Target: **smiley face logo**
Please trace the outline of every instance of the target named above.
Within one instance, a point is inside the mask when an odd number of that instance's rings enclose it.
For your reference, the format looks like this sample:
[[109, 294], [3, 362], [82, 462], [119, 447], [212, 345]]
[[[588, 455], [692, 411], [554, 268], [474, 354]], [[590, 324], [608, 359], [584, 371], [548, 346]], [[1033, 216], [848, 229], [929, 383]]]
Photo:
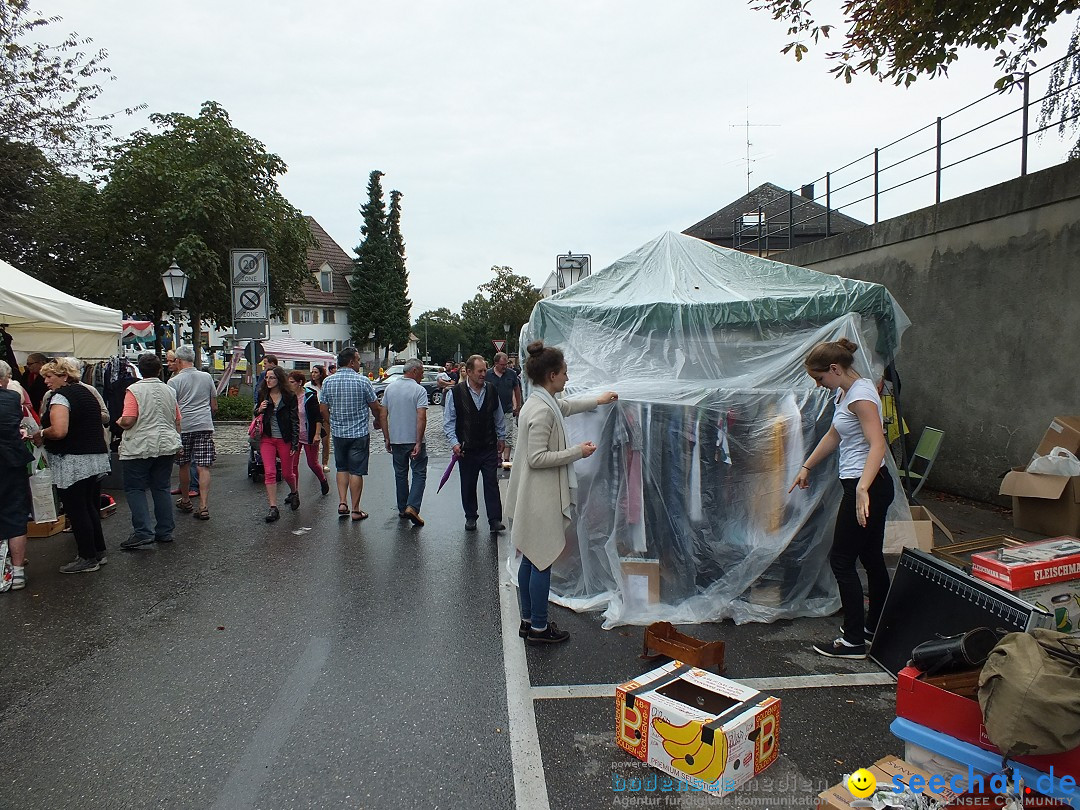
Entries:
[[865, 799], [872, 795], [876, 789], [876, 778], [870, 771], [864, 768], [860, 768], [849, 776], [847, 782], [847, 787], [850, 793], [856, 798]]

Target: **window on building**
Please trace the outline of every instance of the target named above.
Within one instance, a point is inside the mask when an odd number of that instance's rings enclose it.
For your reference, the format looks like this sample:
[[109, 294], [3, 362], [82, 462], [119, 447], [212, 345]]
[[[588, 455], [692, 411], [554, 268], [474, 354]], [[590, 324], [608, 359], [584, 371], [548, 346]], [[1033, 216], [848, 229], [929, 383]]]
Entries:
[[295, 360], [293, 364], [295, 370], [310, 371], [310, 361]]
[[323, 323], [327, 324], [331, 324], [336, 323], [336, 314], [335, 310], [331, 309], [324, 309], [322, 312]]
[[312, 324], [317, 323], [316, 311], [309, 309], [294, 309], [292, 313], [292, 323], [297, 324]]
[[325, 293], [333, 293], [333, 285], [332, 270], [328, 266], [324, 265], [319, 274], [319, 283], [321, 291]]
[[764, 212], [759, 211], [757, 212], [750, 212], [742, 214], [742, 224], [743, 228], [756, 228], [762, 225], [764, 220]]

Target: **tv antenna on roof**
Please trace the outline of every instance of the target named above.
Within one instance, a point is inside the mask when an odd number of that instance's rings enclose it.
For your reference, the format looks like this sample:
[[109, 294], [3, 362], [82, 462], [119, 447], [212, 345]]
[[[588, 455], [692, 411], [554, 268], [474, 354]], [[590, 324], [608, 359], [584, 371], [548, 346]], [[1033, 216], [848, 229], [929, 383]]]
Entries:
[[740, 127], [745, 129], [746, 164], [747, 186], [747, 193], [749, 194], [751, 190], [751, 185], [752, 163], [756, 160], [751, 158], [750, 149], [752, 144], [750, 140], [750, 127], [778, 127], [783, 125], [768, 123], [751, 123], [749, 120], [749, 106], [747, 105], [745, 123], [735, 124], [730, 125], [731, 128], [735, 128]]

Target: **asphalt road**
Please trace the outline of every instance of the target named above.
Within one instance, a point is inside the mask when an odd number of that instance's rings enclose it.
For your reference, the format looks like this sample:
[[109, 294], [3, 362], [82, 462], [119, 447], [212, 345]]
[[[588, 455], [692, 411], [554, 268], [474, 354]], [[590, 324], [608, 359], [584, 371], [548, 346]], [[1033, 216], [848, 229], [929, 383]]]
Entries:
[[[518, 638], [514, 590], [504, 582], [497, 543], [488, 533], [465, 533], [455, 481], [425, 499], [426, 528], [416, 529], [397, 518], [389, 457], [374, 455], [363, 502], [371, 518], [359, 523], [337, 520], [335, 497], [320, 498], [314, 476], [302, 469], [302, 508], [267, 526], [263, 490], [245, 478], [245, 457], [224, 455], [215, 469], [208, 524], [181, 514], [174, 544], [126, 553], [117, 548], [130, 529], [125, 505], [106, 521], [110, 563], [97, 573], [63, 577], [56, 568], [74, 555], [70, 534], [30, 541], [27, 589], [0, 595], [5, 666], [0, 670], [1, 726], [8, 754], [0, 760], [0, 807], [321, 808], [596, 808], [635, 806], [694, 807], [810, 807], [816, 794], [849, 771], [904, 748], [887, 730], [894, 715], [894, 686], [872, 663], [822, 660], [808, 646], [835, 631], [836, 618], [737, 626], [728, 623], [683, 628], [700, 638], [727, 641], [728, 678], [757, 679], [782, 700], [779, 761], [724, 801], [699, 794], [626, 793], [612, 789], [621, 779], [649, 773], [614, 745], [613, 686], [655, 666], [640, 660], [641, 627], [601, 630], [599, 614], [575, 614], [554, 606], [552, 617], [574, 635], [568, 643], [549, 648], [524, 647]], [[432, 458], [428, 479], [435, 483], [448, 459]]]

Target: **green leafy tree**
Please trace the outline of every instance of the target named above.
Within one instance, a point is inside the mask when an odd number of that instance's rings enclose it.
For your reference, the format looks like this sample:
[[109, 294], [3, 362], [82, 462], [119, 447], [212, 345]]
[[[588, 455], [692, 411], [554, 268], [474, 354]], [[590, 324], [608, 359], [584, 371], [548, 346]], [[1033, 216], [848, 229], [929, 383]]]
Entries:
[[107, 55], [104, 50], [90, 51], [92, 40], [74, 33], [60, 36], [53, 44], [37, 41], [48, 27], [61, 21], [60, 17], [43, 17], [31, 10], [29, 0], [0, 0], [0, 137], [35, 145], [58, 166], [87, 166], [111, 137], [109, 121], [115, 114], [94, 115], [90, 108], [103, 92], [102, 82], [113, 78], [105, 62]]
[[386, 211], [381, 182], [382, 172], [375, 170], [370, 173], [367, 189], [367, 201], [361, 208], [363, 223], [361, 230], [363, 240], [355, 250], [357, 257], [354, 261], [353, 286], [350, 302], [350, 331], [354, 345], [363, 349], [372, 335], [376, 348], [386, 345], [388, 329], [387, 305], [391, 296], [392, 280], [397, 274], [393, 251], [388, 237]]
[[406, 251], [401, 229], [401, 191], [393, 190], [390, 195], [391, 200], [387, 223], [387, 236], [393, 260], [394, 273], [388, 280], [388, 299], [386, 303], [387, 329], [387, 345], [383, 363], [384, 368], [389, 360], [388, 354], [391, 347], [398, 352], [408, 345], [410, 329], [410, 311], [413, 304], [408, 297], [408, 272], [406, 266]]
[[493, 351], [491, 340], [498, 337], [501, 333], [494, 330], [490, 303], [482, 292], [478, 292], [473, 298], [462, 303], [461, 310], [461, 326], [463, 334], [463, 341], [461, 345], [463, 359], [473, 354], [480, 354], [489, 357]]
[[516, 343], [521, 327], [527, 322], [535, 305], [542, 297], [540, 292], [526, 276], [515, 274], [511, 268], [506, 266], [493, 266], [492, 271], [496, 277], [479, 287], [480, 291], [486, 296], [488, 303], [490, 323], [489, 329], [501, 338], [506, 334], [505, 326], [510, 325], [507, 351], [521, 353]]
[[200, 318], [228, 325], [232, 320], [229, 251], [238, 248], [264, 248], [268, 259], [271, 310], [282, 314], [287, 301], [301, 299], [305, 282], [311, 281], [305, 256], [315, 240], [305, 219], [280, 193], [276, 179], [287, 171], [285, 163], [276, 155], [267, 152], [263, 144], [233, 126], [227, 113], [217, 102], [205, 101], [197, 118], [179, 113], [150, 116], [157, 132], [139, 131], [113, 151], [109, 180], [101, 195], [110, 238], [109, 255], [122, 291], [118, 304], [128, 311], [157, 315], [172, 308], [159, 277], [174, 258], [191, 280], [184, 302], [196, 331], [194, 343], [198, 352]]
[[[1070, 133], [1075, 137], [1080, 124], [1080, 20], [1072, 32], [1067, 52], [1073, 56], [1057, 62], [1051, 69], [1047, 91], [1040, 111], [1039, 128], [1052, 127], [1056, 124], [1060, 136], [1065, 139]], [[1080, 139], [1076, 139], [1068, 155], [1070, 160], [1080, 159]]]
[[107, 236], [97, 188], [89, 182], [60, 171], [36, 146], [0, 138], [0, 258], [50, 285], [83, 299], [109, 305], [113, 304], [117, 286], [112, 274], [103, 269], [106, 265], [103, 246]]
[[[1033, 64], [1032, 58], [1047, 46], [1045, 31], [1062, 15], [1080, 8], [1080, 0], [1059, 0], [1052, 2], [973, 0], [966, 2], [910, 2], [906, 0], [843, 0], [840, 9], [844, 37], [839, 49], [826, 54], [837, 63], [829, 71], [849, 82], [856, 74], [864, 72], [895, 84], [911, 85], [919, 76], [942, 76], [959, 57], [962, 49], [998, 50], [994, 64], [1006, 75], [1000, 85]], [[809, 49], [807, 38], [816, 43], [830, 36], [838, 25], [818, 20], [808, 0], [752, 0], [754, 9], [763, 11], [788, 24], [788, 34], [797, 38], [782, 49], [800, 61]]]
[[453, 360], [459, 345], [463, 347], [467, 344], [460, 316], [444, 307], [422, 313], [412, 328], [419, 340], [422, 352], [430, 356], [433, 363], [441, 365], [448, 360]]

